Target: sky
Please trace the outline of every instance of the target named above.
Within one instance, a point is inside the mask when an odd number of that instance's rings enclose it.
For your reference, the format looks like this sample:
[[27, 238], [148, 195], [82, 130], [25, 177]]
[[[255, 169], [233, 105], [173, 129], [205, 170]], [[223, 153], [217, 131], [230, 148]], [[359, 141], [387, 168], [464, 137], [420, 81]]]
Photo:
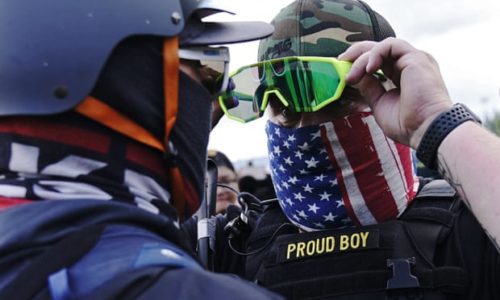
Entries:
[[[500, 111], [500, 19], [497, 14], [500, 10], [500, 0], [421, 0], [417, 1], [403, 0], [365, 0], [371, 7], [385, 17], [393, 27], [398, 37], [406, 40], [418, 48], [432, 55], [438, 62], [452, 101], [464, 103], [482, 118], [492, 116], [494, 111]], [[247, 124], [241, 124], [223, 117], [210, 136], [209, 148], [223, 151], [234, 163], [267, 156], [266, 136], [264, 131], [265, 117]], [[211, 18], [216, 20], [233, 21], [259, 21], [270, 22], [280, 9], [294, 1], [288, 0], [227, 0], [230, 8], [237, 15], [219, 14]], [[231, 56], [230, 70], [244, 65], [256, 62], [258, 41], [230, 46]]]

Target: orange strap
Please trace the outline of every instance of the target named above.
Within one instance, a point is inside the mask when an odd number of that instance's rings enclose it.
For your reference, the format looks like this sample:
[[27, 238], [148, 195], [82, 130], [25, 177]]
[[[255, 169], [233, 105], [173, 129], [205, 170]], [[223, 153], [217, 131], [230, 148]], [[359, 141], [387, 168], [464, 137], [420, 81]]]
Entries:
[[[167, 145], [170, 140], [170, 134], [176, 121], [176, 118], [178, 110], [178, 94], [179, 72], [179, 64], [180, 64], [178, 51], [179, 45], [177, 36], [172, 38], [166, 39], [165, 38], [163, 48], [164, 83], [165, 123], [165, 136], [164, 138]], [[182, 175], [177, 165], [171, 165], [169, 168], [169, 172], [171, 187], [172, 198], [180, 220], [182, 221], [185, 215], [186, 203], [184, 192], [184, 183]]]
[[[156, 138], [149, 132], [141, 126], [103, 102], [93, 97], [88, 96], [74, 109], [79, 113], [88, 117], [124, 135], [154, 148], [165, 151], [164, 144]], [[179, 69], [178, 42], [178, 37], [172, 37], [164, 41], [163, 53], [164, 71], [164, 96], [165, 110], [164, 114], [165, 118], [165, 141], [168, 143], [171, 131], [175, 123], [178, 109], [178, 91]]]
[[[170, 151], [165, 147], [170, 139], [170, 134], [176, 121], [178, 109], [178, 94], [179, 72], [178, 37], [172, 37], [164, 41], [163, 49], [164, 103], [165, 109], [164, 113], [165, 119], [165, 144], [160, 141], [145, 129], [108, 105], [93, 97], [89, 96], [74, 109], [79, 113], [88, 117], [130, 138], [157, 149], [163, 152]], [[182, 175], [177, 165], [172, 165], [168, 167], [174, 204], [181, 219], [184, 217], [186, 203], [184, 195], [184, 183]]]
[[165, 141], [169, 141], [171, 131], [175, 123], [178, 110], [178, 94], [179, 72], [179, 55], [178, 53], [179, 45], [177, 36], [164, 40], [163, 51], [164, 81], [164, 90], [165, 112], [164, 114], [165, 118]]
[[103, 102], [93, 97], [87, 96], [75, 109], [77, 112], [106, 126], [128, 137], [159, 150], [163, 152], [165, 148], [163, 144], [148, 131], [130, 119]]

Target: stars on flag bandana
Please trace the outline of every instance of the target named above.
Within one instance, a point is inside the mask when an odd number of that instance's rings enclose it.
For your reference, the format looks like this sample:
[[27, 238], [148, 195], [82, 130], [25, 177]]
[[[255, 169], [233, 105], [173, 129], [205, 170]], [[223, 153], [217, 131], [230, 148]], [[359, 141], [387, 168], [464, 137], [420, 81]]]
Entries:
[[414, 196], [418, 185], [414, 178], [410, 149], [387, 138], [375, 122], [371, 113], [360, 113], [322, 124], [298, 128], [286, 128], [268, 121], [266, 129], [268, 140], [268, 150], [273, 181], [280, 205], [290, 221], [306, 231], [340, 228], [358, 225], [369, 225], [396, 218], [402, 213]]
[[328, 154], [322, 142], [319, 126], [307, 127], [296, 130], [287, 129], [268, 122], [267, 127], [269, 154], [272, 176], [276, 192], [282, 209], [292, 222], [307, 231], [352, 226], [352, 222], [347, 214], [338, 183], [333, 167], [329, 160]]

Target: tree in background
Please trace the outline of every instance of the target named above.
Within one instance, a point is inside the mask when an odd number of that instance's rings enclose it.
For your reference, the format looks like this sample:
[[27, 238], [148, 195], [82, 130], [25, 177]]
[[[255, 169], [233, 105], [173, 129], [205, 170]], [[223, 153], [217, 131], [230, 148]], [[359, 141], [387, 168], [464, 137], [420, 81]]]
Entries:
[[483, 122], [484, 126], [490, 130], [498, 136], [500, 136], [500, 112], [496, 111], [494, 111], [493, 114], [489, 115], [485, 117]]

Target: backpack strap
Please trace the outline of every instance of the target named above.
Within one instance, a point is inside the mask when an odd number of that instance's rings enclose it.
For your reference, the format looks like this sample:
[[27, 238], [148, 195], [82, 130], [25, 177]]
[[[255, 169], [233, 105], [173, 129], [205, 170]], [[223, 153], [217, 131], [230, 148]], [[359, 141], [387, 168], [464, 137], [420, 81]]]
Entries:
[[79, 230], [69, 235], [50, 247], [42, 254], [36, 258], [12, 281], [0, 292], [0, 299], [31, 299], [46, 286], [48, 277], [59, 270], [70, 266], [97, 244], [105, 225], [94, 225]]
[[423, 257], [428, 259], [428, 263], [431, 265], [434, 258], [434, 254], [436, 246], [443, 238], [447, 236], [453, 226], [458, 214], [460, 207], [460, 201], [457, 197], [456, 191], [444, 180], [434, 180], [425, 184], [414, 199], [411, 205], [399, 219], [404, 221], [405, 230], [410, 240], [417, 249], [424, 254]]

